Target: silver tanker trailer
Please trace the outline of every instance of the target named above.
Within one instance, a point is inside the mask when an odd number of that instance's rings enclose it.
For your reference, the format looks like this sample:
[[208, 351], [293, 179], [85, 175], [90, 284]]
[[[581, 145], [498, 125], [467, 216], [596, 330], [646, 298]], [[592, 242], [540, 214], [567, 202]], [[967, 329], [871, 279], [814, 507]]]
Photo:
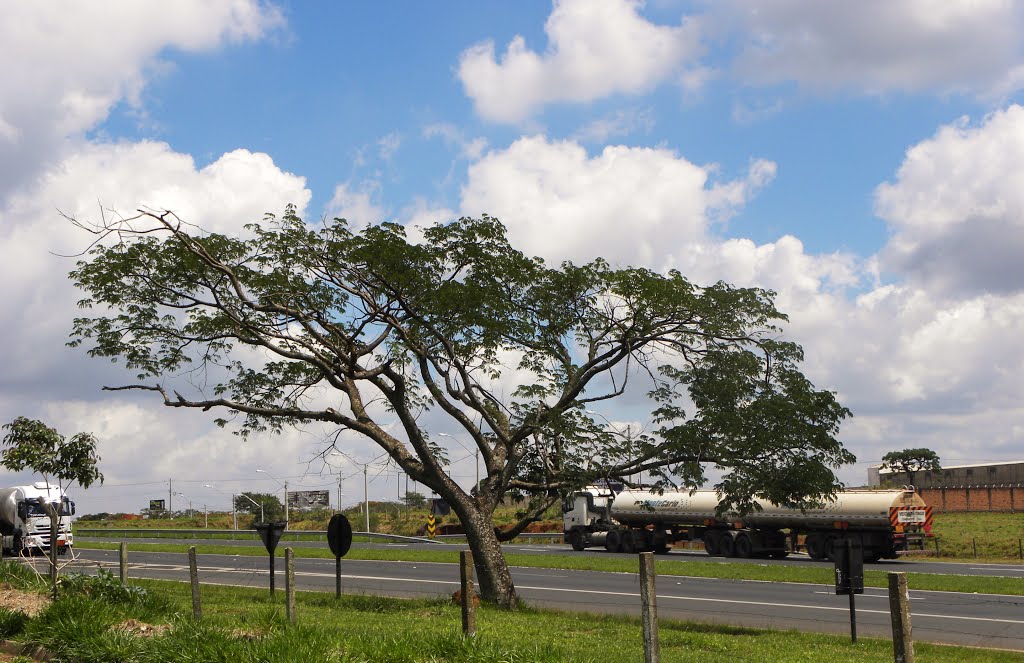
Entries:
[[50, 519], [45, 505], [51, 504], [57, 507], [59, 512], [57, 546], [58, 554], [64, 554], [73, 543], [70, 516], [74, 514], [75, 506], [58, 486], [42, 482], [37, 482], [31, 485], [19, 486], [0, 489], [0, 531], [3, 553], [16, 555], [50, 551], [51, 542]]
[[666, 552], [674, 542], [702, 541], [707, 553], [712, 556], [781, 558], [803, 546], [811, 559], [826, 559], [833, 546], [851, 538], [861, 547], [866, 561], [897, 557], [907, 550], [924, 550], [931, 533], [932, 511], [913, 490], [849, 490], [841, 492], [822, 508], [804, 510], [786, 508], [767, 502], [759, 502], [760, 509], [743, 516], [719, 512], [719, 497], [716, 491], [666, 491], [660, 495], [646, 491], [614, 490], [620, 486], [593, 486], [572, 495], [563, 505], [564, 538], [576, 551], [591, 547], [603, 547], [610, 552]]

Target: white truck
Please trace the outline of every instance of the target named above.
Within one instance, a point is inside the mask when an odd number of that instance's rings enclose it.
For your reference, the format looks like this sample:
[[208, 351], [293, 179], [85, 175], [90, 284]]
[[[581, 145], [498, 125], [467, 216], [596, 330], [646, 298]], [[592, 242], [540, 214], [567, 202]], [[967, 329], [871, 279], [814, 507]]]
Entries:
[[37, 482], [31, 485], [18, 486], [0, 489], [0, 531], [3, 553], [17, 555], [49, 552], [51, 545], [51, 523], [47, 508], [48, 504], [58, 508], [59, 518], [56, 546], [59, 554], [65, 554], [73, 544], [70, 518], [75, 512], [75, 503], [66, 496], [59, 486], [42, 482]]
[[743, 516], [719, 512], [719, 495], [714, 491], [665, 491], [661, 494], [640, 490], [622, 490], [622, 485], [590, 486], [570, 496], [563, 505], [564, 540], [576, 550], [600, 546], [611, 552], [666, 552], [674, 542], [702, 541], [708, 555], [732, 557], [784, 557], [802, 547], [813, 560], [826, 560], [833, 548], [849, 539], [862, 549], [865, 561], [896, 557], [909, 550], [923, 551], [931, 537], [932, 509], [912, 490], [850, 490], [839, 492], [833, 501], [818, 509], [791, 509], [760, 501], [760, 509]]

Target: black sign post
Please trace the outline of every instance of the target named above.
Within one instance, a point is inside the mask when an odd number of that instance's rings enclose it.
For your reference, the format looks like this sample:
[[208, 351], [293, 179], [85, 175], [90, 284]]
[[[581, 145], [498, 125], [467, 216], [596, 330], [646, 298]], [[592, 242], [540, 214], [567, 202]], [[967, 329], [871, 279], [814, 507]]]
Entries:
[[275, 556], [274, 552], [281, 538], [287, 524], [286, 522], [276, 522], [272, 523], [257, 523], [254, 526], [258, 533], [269, 554], [270, 588], [270, 594], [273, 598], [275, 591]]
[[855, 595], [864, 593], [863, 551], [860, 542], [850, 538], [837, 540], [832, 549], [832, 556], [835, 566], [835, 594], [840, 595], [845, 594], [849, 595], [849, 599], [851, 626], [851, 636], [852, 642], [856, 643], [856, 628]]
[[341, 558], [350, 550], [352, 539], [352, 529], [349, 521], [343, 514], [336, 514], [331, 519], [328, 526], [327, 535], [329, 547], [336, 558], [336, 598], [341, 598]]

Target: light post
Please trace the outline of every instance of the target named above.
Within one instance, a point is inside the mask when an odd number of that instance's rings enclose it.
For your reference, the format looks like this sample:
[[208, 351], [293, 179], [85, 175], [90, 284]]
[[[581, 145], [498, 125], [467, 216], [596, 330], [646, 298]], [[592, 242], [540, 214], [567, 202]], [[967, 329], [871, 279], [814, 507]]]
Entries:
[[[476, 481], [473, 487], [479, 486], [479, 448], [474, 448], [476, 475]], [[456, 442], [461, 447], [469, 453], [469, 449], [457, 438], [447, 433], [440, 433], [437, 435], [449, 438]]]
[[258, 503], [250, 497], [243, 493], [237, 495], [246, 499], [255, 505], [259, 507], [260, 511], [260, 523], [265, 522], [264, 513], [264, 507], [262, 501]]
[[[364, 478], [364, 507], [366, 531], [368, 533], [371, 531], [368, 501], [368, 480], [367, 476], [368, 472], [368, 464], [358, 462], [342, 452], [336, 450], [329, 453], [332, 455], [342, 456], [357, 465], [362, 465]], [[339, 497], [341, 488], [340, 489], [341, 480], [339, 475]], [[340, 496], [339, 498], [339, 509], [340, 507]]]
[[[235, 506], [235, 495], [233, 494], [229, 497], [231, 497], [231, 505], [233, 520], [233, 529], [236, 530], [238, 529], [237, 522], [237, 512]], [[204, 486], [222, 494], [227, 496], [227, 494], [211, 485], [205, 483]]]
[[179, 492], [174, 492], [173, 494], [180, 497], [184, 498], [188, 502], [189, 506], [188, 513], [188, 517], [191, 518], [192, 514], [192, 499], [183, 493]]
[[[604, 420], [610, 429], [611, 428], [615, 435], [624, 438], [627, 444], [628, 454], [628, 462], [632, 465], [633, 459], [633, 439], [631, 433], [631, 427], [628, 423], [624, 433], [611, 423], [605, 416], [598, 412], [587, 409], [585, 413], [597, 416]], [[642, 487], [642, 470], [638, 478]], [[630, 484], [632, 484], [632, 473], [628, 478]], [[642, 429], [641, 434], [644, 433]]]
[[283, 482], [283, 484], [274, 476], [262, 469], [256, 469], [256, 472], [266, 474], [280, 486], [283, 486], [285, 501], [284, 499], [285, 517], [285, 529], [288, 528], [289, 517], [288, 496], [288, 490], [287, 481]]

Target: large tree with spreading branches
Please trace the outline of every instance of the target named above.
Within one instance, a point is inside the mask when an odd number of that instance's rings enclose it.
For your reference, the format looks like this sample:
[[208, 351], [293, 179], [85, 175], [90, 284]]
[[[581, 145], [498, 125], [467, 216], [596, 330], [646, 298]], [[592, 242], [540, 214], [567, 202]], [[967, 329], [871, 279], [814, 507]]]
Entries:
[[933, 450], [926, 448], [909, 448], [899, 451], [892, 451], [885, 454], [882, 459], [882, 463], [880, 467], [889, 469], [897, 473], [906, 474], [908, 482], [911, 486], [915, 485], [915, 476], [921, 471], [938, 471], [942, 469], [939, 455]]
[[[516, 592], [500, 546], [571, 490], [603, 478], [623, 479], [642, 472], [657, 479], [656, 487], [703, 485], [707, 467], [718, 467], [724, 505], [744, 511], [758, 498], [789, 505], [808, 505], [840, 487], [832, 469], [855, 459], [834, 437], [847, 412], [830, 392], [816, 389], [798, 369], [802, 348], [783, 339], [779, 324], [787, 318], [774, 307], [773, 292], [718, 283], [701, 288], [674, 271], [664, 274], [638, 268], [614, 268], [603, 260], [552, 267], [513, 248], [500, 221], [484, 215], [418, 229], [414, 239], [399, 224], [383, 223], [356, 230], [342, 219], [307, 225], [290, 206], [281, 217], [269, 215], [237, 237], [203, 232], [166, 211], [141, 210], [134, 218], [97, 226], [76, 222], [98, 237], [70, 277], [87, 295], [80, 305], [96, 314], [75, 319], [71, 345], [85, 344], [92, 356], [121, 360], [138, 374], [138, 383], [107, 388], [155, 391], [165, 406], [224, 412], [217, 422], [245, 435], [318, 422], [327, 430], [355, 432], [375, 442], [400, 469], [444, 498], [460, 518], [472, 550], [483, 598], [514, 608]], [[478, 485], [465, 491], [444, 472], [445, 450], [427, 428], [455, 430], [478, 450], [483, 469]], [[619, 436], [591, 412], [626, 393], [649, 402], [655, 427], [640, 436]], [[496, 532], [491, 513], [509, 495], [529, 499], [520, 522]], [[176, 375], [200, 367], [211, 382], [209, 390], [174, 388]], [[345, 438], [325, 438], [325, 453]]]

